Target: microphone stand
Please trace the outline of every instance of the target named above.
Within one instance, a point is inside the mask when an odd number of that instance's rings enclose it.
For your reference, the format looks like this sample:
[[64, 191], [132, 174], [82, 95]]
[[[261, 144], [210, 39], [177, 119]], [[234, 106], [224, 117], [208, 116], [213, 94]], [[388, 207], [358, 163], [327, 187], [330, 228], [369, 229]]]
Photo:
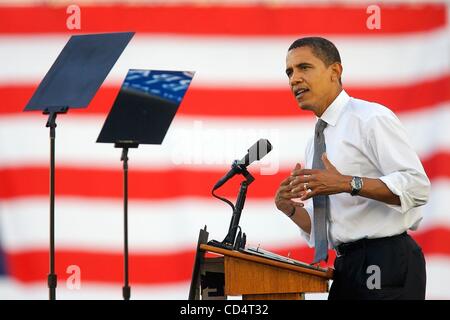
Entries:
[[[239, 228], [239, 223], [242, 211], [245, 203], [248, 187], [255, 179], [247, 170], [245, 166], [236, 166], [238, 174], [242, 174], [245, 178], [245, 180], [241, 182], [240, 187], [239, 193], [237, 197], [236, 203], [233, 210], [233, 214], [231, 220], [229, 228], [228, 233], [222, 242], [219, 242], [215, 240], [211, 240], [208, 244], [228, 249], [234, 249], [243, 246], [239, 243], [235, 243], [237, 230]], [[245, 233], [244, 238], [245, 240]]]

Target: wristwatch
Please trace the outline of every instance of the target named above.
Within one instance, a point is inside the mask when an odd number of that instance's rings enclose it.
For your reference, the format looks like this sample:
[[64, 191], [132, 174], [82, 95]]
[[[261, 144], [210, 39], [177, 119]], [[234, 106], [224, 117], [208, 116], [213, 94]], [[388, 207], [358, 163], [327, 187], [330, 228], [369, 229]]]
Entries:
[[359, 193], [363, 186], [363, 182], [362, 178], [357, 176], [353, 176], [351, 181], [350, 184], [352, 188], [352, 190], [350, 194], [353, 196], [357, 195]]

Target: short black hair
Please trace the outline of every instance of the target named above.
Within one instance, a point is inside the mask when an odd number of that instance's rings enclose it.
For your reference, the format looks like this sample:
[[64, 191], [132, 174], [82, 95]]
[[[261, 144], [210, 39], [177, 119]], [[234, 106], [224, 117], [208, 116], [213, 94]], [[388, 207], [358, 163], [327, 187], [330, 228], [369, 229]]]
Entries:
[[341, 63], [341, 60], [339, 52], [334, 44], [330, 41], [324, 38], [318, 37], [306, 37], [295, 40], [291, 45], [288, 50], [289, 51], [297, 48], [306, 46], [310, 48], [315, 56], [324, 62], [327, 67], [336, 62]]

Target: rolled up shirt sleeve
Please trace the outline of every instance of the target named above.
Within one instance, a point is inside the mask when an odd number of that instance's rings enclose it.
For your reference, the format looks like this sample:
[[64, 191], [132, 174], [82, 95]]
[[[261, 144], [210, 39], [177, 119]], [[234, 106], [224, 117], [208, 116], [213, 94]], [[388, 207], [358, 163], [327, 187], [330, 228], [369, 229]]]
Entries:
[[367, 142], [369, 158], [373, 161], [382, 174], [379, 178], [391, 191], [400, 198], [400, 205], [395, 205], [385, 204], [401, 213], [406, 213], [411, 209], [425, 204], [428, 200], [430, 191], [430, 182], [419, 159], [410, 142], [405, 129], [396, 116], [391, 111], [387, 111], [383, 116], [378, 115], [370, 119], [367, 124], [368, 131]]

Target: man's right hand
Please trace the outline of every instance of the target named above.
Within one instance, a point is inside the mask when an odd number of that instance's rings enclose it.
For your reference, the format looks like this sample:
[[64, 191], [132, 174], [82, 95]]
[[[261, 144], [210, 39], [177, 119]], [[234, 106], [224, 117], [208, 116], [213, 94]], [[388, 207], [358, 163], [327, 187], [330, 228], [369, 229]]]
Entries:
[[[277, 208], [281, 211], [287, 215], [291, 215], [293, 208], [302, 207], [305, 205], [300, 202], [296, 202], [292, 200], [292, 195], [291, 191], [293, 187], [290, 183], [297, 177], [294, 176], [289, 176], [281, 182], [276, 194], [275, 199], [275, 203]], [[301, 165], [297, 163], [294, 170], [298, 170], [301, 169]]]

